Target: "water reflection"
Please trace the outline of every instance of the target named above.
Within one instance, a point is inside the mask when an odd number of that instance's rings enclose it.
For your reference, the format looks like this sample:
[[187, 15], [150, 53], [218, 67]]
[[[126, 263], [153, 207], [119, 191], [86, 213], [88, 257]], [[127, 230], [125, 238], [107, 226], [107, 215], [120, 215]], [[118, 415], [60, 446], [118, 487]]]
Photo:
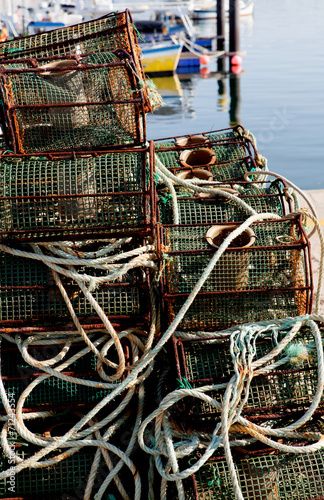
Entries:
[[[219, 58], [217, 65], [217, 71], [210, 71], [190, 73], [183, 73], [165, 77], [152, 78], [163, 100], [163, 106], [154, 112], [154, 115], [159, 117], [166, 116], [170, 117], [175, 116], [185, 119], [194, 119], [196, 116], [196, 106], [194, 102], [197, 92], [199, 84], [202, 78], [217, 81], [217, 111], [229, 113], [229, 119], [230, 127], [240, 123], [241, 96], [240, 87], [240, 73], [236, 74], [225, 70], [226, 62], [225, 58]], [[201, 68], [206, 70], [208, 68]]]
[[[207, 38], [216, 36], [216, 19], [202, 19], [193, 21], [194, 28], [194, 32], [197, 37], [202, 37]], [[241, 33], [243, 32], [245, 33], [252, 29], [254, 25], [254, 19], [253, 14], [249, 16], [241, 17], [240, 22]], [[225, 22], [225, 36], [228, 37], [229, 33], [229, 22]]]
[[153, 79], [158, 91], [162, 97], [163, 101], [163, 106], [154, 112], [154, 115], [163, 116], [177, 115], [186, 116], [191, 118], [195, 118], [195, 111], [191, 101], [195, 95], [195, 91], [197, 86], [197, 81], [189, 76], [174, 74], [175, 75], [164, 77], [158, 77]]

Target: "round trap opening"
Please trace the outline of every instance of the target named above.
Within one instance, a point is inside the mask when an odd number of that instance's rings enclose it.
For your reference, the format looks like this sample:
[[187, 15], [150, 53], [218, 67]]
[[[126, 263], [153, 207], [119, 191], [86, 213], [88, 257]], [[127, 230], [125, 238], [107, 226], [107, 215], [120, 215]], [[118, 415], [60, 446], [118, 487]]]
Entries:
[[202, 148], [198, 149], [192, 150], [187, 150], [183, 151], [180, 155], [180, 163], [185, 166], [191, 167], [208, 166], [214, 163], [216, 159], [216, 156], [212, 149], [206, 148]]
[[[206, 234], [206, 239], [209, 244], [215, 248], [219, 248], [223, 241], [239, 226], [233, 225], [215, 225], [208, 230]], [[253, 245], [256, 239], [254, 231], [250, 228], [248, 228], [238, 236], [230, 243], [229, 248], [245, 248], [249, 247]]]

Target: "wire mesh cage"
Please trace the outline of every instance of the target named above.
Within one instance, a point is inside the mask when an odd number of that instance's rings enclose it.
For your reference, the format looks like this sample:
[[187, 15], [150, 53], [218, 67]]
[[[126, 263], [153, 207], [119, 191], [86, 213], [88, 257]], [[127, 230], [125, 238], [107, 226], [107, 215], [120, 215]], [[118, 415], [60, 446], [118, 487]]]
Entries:
[[[0, 325], [35, 325], [50, 326], [54, 324], [64, 324], [70, 317], [69, 309], [59, 289], [54, 280], [51, 269], [41, 261], [14, 255], [0, 251]], [[142, 321], [147, 318], [150, 310], [149, 295], [149, 275], [139, 268], [128, 271], [125, 277], [118, 281], [98, 283], [97, 288], [90, 293], [110, 320], [119, 322], [138, 320]], [[74, 310], [79, 319], [90, 324], [98, 323], [98, 314], [83, 293], [74, 278], [64, 275], [59, 275]], [[107, 275], [107, 271], [96, 268], [89, 269], [85, 264], [77, 267], [78, 275], [89, 275], [99, 278]], [[104, 246], [96, 241], [91, 247], [95, 252]], [[31, 252], [30, 246], [20, 245], [19, 250]], [[136, 241], [124, 249], [136, 249]], [[45, 250], [44, 255], [49, 255]]]
[[[220, 131], [209, 132], [198, 136], [183, 136], [180, 138], [175, 138], [170, 141], [161, 139], [155, 142], [156, 154], [157, 160], [161, 162], [164, 166], [180, 177], [187, 180], [195, 177], [199, 177], [200, 170], [208, 170], [213, 177], [209, 180], [239, 179], [243, 179], [245, 173], [252, 170], [263, 169], [259, 164], [258, 154], [252, 141], [245, 136], [243, 127], [238, 127], [234, 129], [227, 129]], [[196, 143], [192, 138], [204, 138], [205, 142]], [[258, 164], [254, 161], [258, 158]]]
[[[193, 193], [185, 190], [177, 195], [177, 206], [180, 224], [220, 223], [234, 221], [244, 221], [250, 214], [247, 210], [225, 196], [202, 193]], [[261, 182], [257, 185], [246, 182], [233, 181], [222, 184], [209, 186], [204, 183], [204, 187], [221, 189], [243, 201], [258, 213], [276, 213], [283, 216], [292, 211], [290, 201], [286, 202], [284, 195], [285, 184], [279, 180], [272, 182], [265, 181]], [[159, 208], [160, 220], [162, 224], [172, 224], [174, 221], [172, 196], [166, 188], [159, 191]]]
[[[309, 243], [302, 226], [300, 216], [292, 218], [283, 218], [279, 220], [268, 220], [252, 224], [251, 230], [243, 232], [220, 257], [180, 324], [182, 329], [203, 330], [223, 329], [237, 324], [305, 314], [311, 311], [312, 289], [312, 277], [310, 269]], [[184, 225], [162, 225], [161, 246], [165, 260], [163, 275], [163, 297], [167, 306], [169, 323], [173, 320], [210, 261], [215, 251], [223, 241], [239, 224], [234, 222], [230, 224], [219, 224], [211, 227], [210, 224]]]
[[[243, 181], [247, 173], [257, 169], [255, 160], [250, 156], [246, 156], [245, 158], [231, 159], [228, 160], [192, 168], [182, 166], [179, 162], [176, 167], [174, 162], [170, 167], [166, 167], [178, 178], [187, 181], [195, 180], [196, 182], [200, 180], [205, 181], [221, 182], [225, 180], [232, 180]], [[186, 188], [175, 182], [175, 188], [177, 192], [188, 192]], [[252, 175], [250, 178], [256, 181], [264, 177], [264, 173]], [[160, 153], [156, 153], [157, 164], [160, 160], [164, 166], [167, 166]]]
[[[52, 498], [67, 498], [70, 496], [74, 496], [76, 492], [81, 492], [85, 487], [94, 457], [94, 451], [87, 452], [82, 450], [48, 467], [24, 469], [14, 477], [14, 482], [10, 481], [10, 477], [0, 481], [0, 494], [1, 498], [31, 498], [36, 495], [38, 499]], [[30, 453], [26, 452], [25, 446], [20, 445], [16, 447], [16, 452], [21, 458], [25, 459], [29, 457]], [[10, 467], [7, 457], [3, 456], [0, 459], [1, 471]], [[16, 487], [13, 488], [13, 482]]]
[[[1, 346], [1, 357], [2, 361], [1, 374], [2, 381], [7, 394], [14, 394], [16, 402], [30, 383], [35, 385], [24, 401], [24, 408], [37, 410], [44, 408], [65, 409], [77, 404], [79, 409], [85, 405], [93, 405], [104, 398], [112, 390], [86, 385], [86, 381], [101, 383], [102, 379], [98, 376], [96, 359], [93, 354], [85, 354], [67, 367], [61, 373], [84, 381], [84, 383], [76, 383], [52, 376], [40, 380], [41, 370], [31, 366], [23, 358], [17, 347], [8, 347], [6, 343]], [[64, 347], [64, 343], [44, 347], [33, 347], [31, 351], [34, 358], [40, 361], [44, 361], [49, 358], [53, 358], [53, 352], [59, 353], [60, 349]], [[82, 345], [71, 347], [68, 358], [79, 353], [86, 346]], [[128, 348], [124, 345], [125, 358], [128, 359]], [[3, 401], [0, 401], [0, 412], [4, 411]]]
[[145, 143], [145, 119], [143, 94], [139, 87], [134, 65], [128, 54], [121, 49], [110, 53], [106, 53], [64, 57], [60, 56], [44, 59], [23, 59], [11, 61], [2, 61], [0, 65], [0, 88], [3, 102], [2, 113], [2, 126], [8, 148], [17, 153], [53, 152], [53, 151], [97, 149], [101, 147], [130, 144], [137, 145]]
[[156, 139], [154, 142], [157, 149], [173, 148], [186, 149], [197, 147], [207, 146], [211, 141], [222, 142], [230, 142], [241, 141], [247, 137], [243, 126], [239, 125], [232, 128], [227, 128], [205, 132], [201, 132], [198, 134], [189, 134], [183, 135], [160, 139]]
[[40, 156], [3, 155], [0, 159], [0, 237], [4, 240], [44, 240], [70, 237], [74, 239], [90, 236], [105, 237], [109, 234], [152, 234], [155, 216], [152, 209], [154, 205], [153, 172], [154, 162], [148, 148], [129, 149], [112, 151], [105, 154], [93, 153], [65, 156], [61, 154], [54, 159], [50, 159]]
[[[310, 407], [317, 389], [318, 372], [317, 355], [314, 339], [309, 328], [305, 326], [287, 345], [283, 351], [266, 364], [270, 364], [284, 360], [281, 365], [266, 373], [256, 373], [253, 378], [249, 387], [249, 395], [241, 413], [253, 416], [264, 415], [269, 417], [275, 415], [293, 415], [294, 411], [305, 411]], [[208, 385], [228, 383], [234, 375], [234, 364], [230, 349], [230, 341], [226, 339], [215, 338], [203, 339], [178, 339], [174, 336], [173, 341], [177, 374], [179, 381], [184, 379], [194, 388]], [[220, 413], [214, 406], [197, 399], [191, 399], [178, 405], [181, 422], [191, 428], [196, 428], [210, 426], [215, 427], [215, 421], [216, 417], [220, 418]], [[281, 331], [276, 338], [273, 334], [273, 330], [259, 335], [255, 345], [256, 354], [253, 361], [259, 360], [269, 354], [285, 336], [287, 332]], [[210, 395], [220, 402], [223, 400], [224, 390], [210, 391]], [[297, 346], [302, 354], [300, 359], [291, 355], [297, 351]], [[323, 397], [318, 407], [319, 411], [324, 407]], [[319, 329], [324, 334], [324, 324]]]
[[[37, 58], [57, 56], [68, 56], [72, 54], [80, 54], [110, 52], [121, 48], [130, 54], [135, 63], [137, 73], [143, 82], [145, 79], [144, 72], [140, 57], [140, 49], [138, 45], [136, 30], [134, 26], [130, 12], [127, 8], [124, 12], [114, 12], [97, 19], [74, 25], [57, 29], [43, 33], [11, 39], [1, 43], [0, 48], [0, 58], [5, 59], [30, 58]], [[144, 84], [143, 90], [145, 97], [145, 106], [147, 111], [151, 111], [151, 108], [146, 87]]]
[[[324, 452], [320, 450], [312, 453], [302, 454], [276, 452], [272, 450], [242, 458], [234, 457], [234, 464], [238, 477], [243, 497], [247, 500], [320, 500], [324, 498], [324, 485], [323, 481], [324, 467]], [[196, 500], [227, 500], [235, 497], [228, 467], [224, 457], [209, 461], [194, 474], [192, 491], [186, 490], [186, 498]]]

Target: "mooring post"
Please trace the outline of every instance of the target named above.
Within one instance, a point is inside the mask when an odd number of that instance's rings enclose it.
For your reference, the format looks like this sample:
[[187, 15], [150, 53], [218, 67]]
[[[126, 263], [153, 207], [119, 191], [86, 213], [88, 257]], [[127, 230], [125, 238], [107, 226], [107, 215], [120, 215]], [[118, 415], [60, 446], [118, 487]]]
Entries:
[[224, 0], [217, 0], [217, 50], [220, 51], [224, 51], [225, 49], [225, 11]]
[[229, 115], [230, 119], [230, 126], [233, 127], [241, 123], [240, 118], [241, 103], [240, 86], [240, 74], [230, 74], [229, 77], [230, 101]]
[[230, 0], [229, 5], [229, 53], [231, 54], [239, 52], [240, 48], [240, 41], [239, 18], [239, 0]]

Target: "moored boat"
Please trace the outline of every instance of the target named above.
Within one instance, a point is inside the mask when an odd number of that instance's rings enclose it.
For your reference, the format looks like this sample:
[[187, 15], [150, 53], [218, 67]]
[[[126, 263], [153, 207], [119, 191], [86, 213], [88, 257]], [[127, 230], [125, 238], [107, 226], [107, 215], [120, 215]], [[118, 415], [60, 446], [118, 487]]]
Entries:
[[142, 45], [142, 62], [145, 73], [164, 74], [171, 74], [175, 72], [179, 61], [182, 49], [182, 43], [176, 43], [171, 39], [165, 41], [148, 43], [143, 47]]
[[[216, 12], [216, 8], [217, 4], [216, 1], [209, 1], [204, 0], [200, 3], [199, 0], [196, 0], [192, 18], [196, 20], [204, 19], [217, 18]], [[254, 6], [254, 0], [240, 0], [239, 5], [240, 9], [239, 14], [242, 17], [249, 16], [253, 14]], [[229, 2], [226, 2], [225, 7], [225, 16], [229, 18]]]

